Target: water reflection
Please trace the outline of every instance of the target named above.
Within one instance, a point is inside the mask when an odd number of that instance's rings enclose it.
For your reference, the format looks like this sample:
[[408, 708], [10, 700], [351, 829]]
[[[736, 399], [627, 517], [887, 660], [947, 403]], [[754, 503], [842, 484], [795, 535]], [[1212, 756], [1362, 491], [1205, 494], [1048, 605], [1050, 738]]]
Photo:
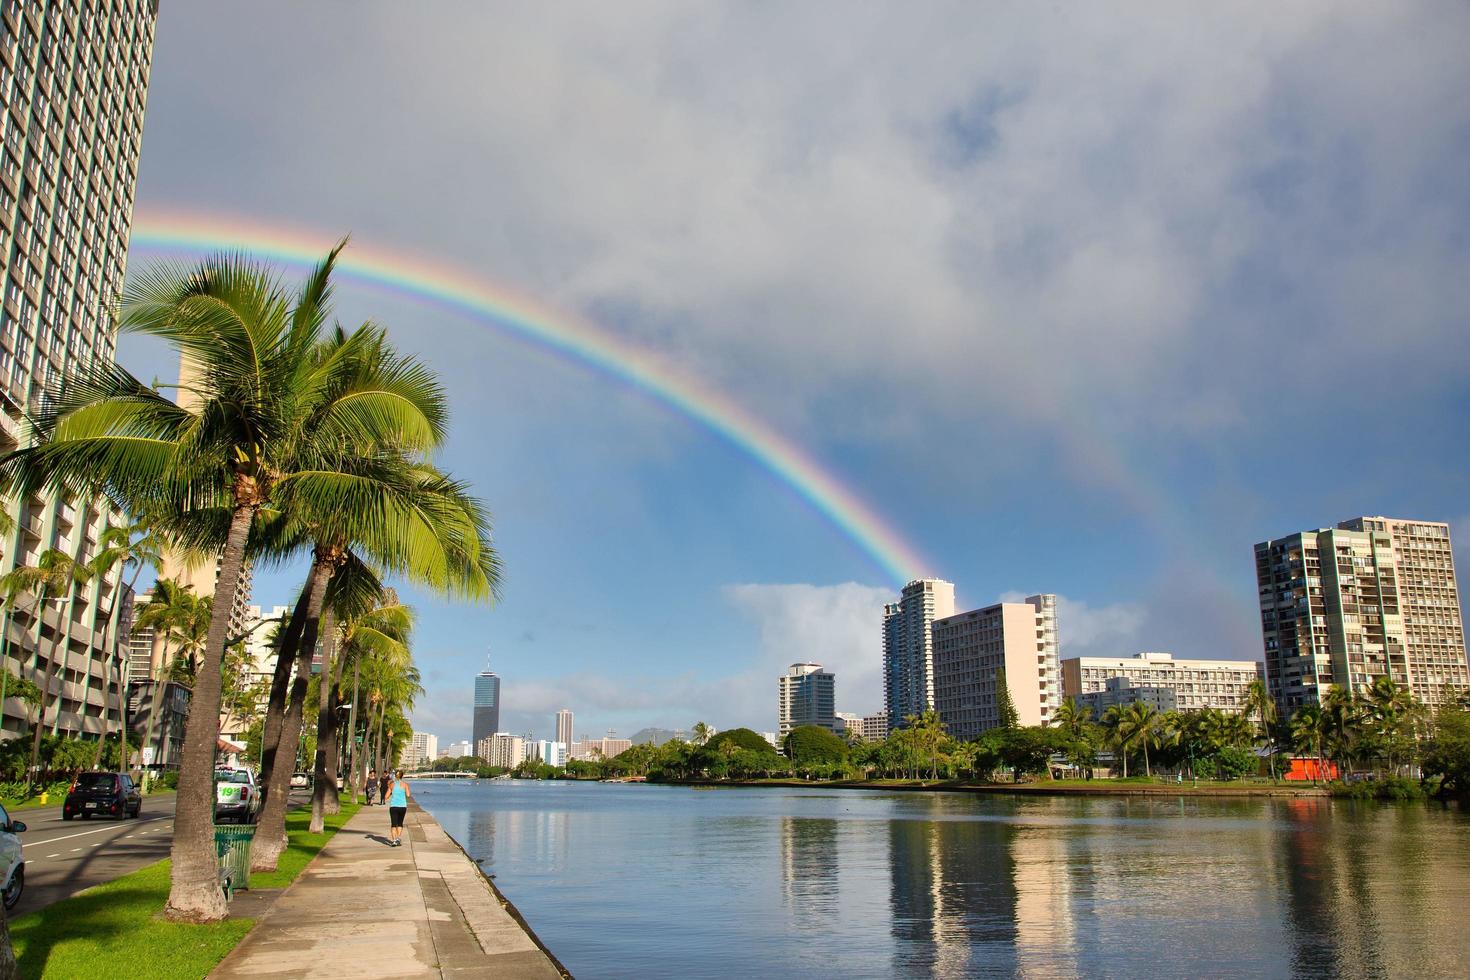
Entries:
[[1426, 978], [1464, 975], [1470, 934], [1460, 923], [1470, 903], [1470, 819], [1423, 806], [1386, 807], [1327, 800], [1257, 801], [977, 798], [960, 795], [752, 791], [693, 791], [668, 787], [558, 786], [500, 783], [487, 788], [438, 786], [424, 801], [451, 833], [497, 872], [499, 884], [577, 977], [841, 977], [1275, 977], [1374, 976]]

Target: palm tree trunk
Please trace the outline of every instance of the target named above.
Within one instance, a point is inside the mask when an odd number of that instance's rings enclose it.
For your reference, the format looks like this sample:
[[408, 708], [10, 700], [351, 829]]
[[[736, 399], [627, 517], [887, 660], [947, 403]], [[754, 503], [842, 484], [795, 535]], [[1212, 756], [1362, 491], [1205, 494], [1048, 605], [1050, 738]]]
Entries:
[[280, 733], [286, 710], [293, 669], [307, 615], [310, 589], [309, 582], [302, 590], [279, 645], [272, 683], [262, 730], [262, 750], [259, 776], [262, 787], [271, 782], [275, 759], [280, 742]]
[[357, 782], [359, 777], [357, 770], [358, 753], [357, 746], [357, 719], [360, 675], [360, 663], [355, 659], [354, 665], [352, 697], [348, 730], [348, 757], [346, 786], [352, 802], [356, 804], [358, 788]]
[[171, 888], [164, 915], [174, 921], [206, 922], [224, 919], [228, 911], [218, 879], [219, 866], [214, 841], [214, 793], [213, 770], [217, 751], [221, 684], [221, 667], [228, 636], [229, 619], [241, 577], [247, 541], [258, 507], [255, 482], [242, 475], [236, 478], [234, 508], [217, 579], [206, 645], [186, 725], [177, 793], [171, 861]]
[[335, 780], [336, 742], [336, 703], [335, 622], [331, 610], [327, 610], [321, 616], [323, 653], [319, 689], [317, 746], [315, 754], [312, 807], [309, 830], [312, 834], [322, 832], [330, 797], [332, 813], [338, 811]]
[[278, 735], [277, 752], [265, 790], [265, 805], [259, 818], [251, 849], [251, 866], [253, 871], [274, 871], [287, 842], [284, 823], [292, 765], [284, 765], [281, 751], [296, 746], [301, 735], [303, 712], [326, 588], [335, 569], [331, 562], [319, 557], [313, 564], [308, 581], [308, 600], [296, 656], [295, 675]]
[[384, 743], [384, 738], [386, 718], [387, 699], [385, 697], [379, 709], [379, 715], [375, 757], [377, 770], [381, 777], [387, 766], [385, 759], [386, 747]]
[[1146, 737], [1143, 741], [1143, 751], [1145, 760], [1146, 774], [1146, 778], [1151, 778], [1151, 769], [1148, 750], [1148, 741]]
[[[40, 745], [45, 727], [45, 712], [56, 670], [56, 641], [54, 637], [46, 667], [43, 671], [43, 682], [41, 686], [42, 700], [37, 712], [36, 722], [33, 729], [33, 740], [30, 764], [27, 777], [27, 796], [32, 783], [32, 776], [38, 765]], [[39, 649], [45, 626], [44, 618], [46, 598], [38, 604], [37, 649]], [[56, 704], [56, 710], [59, 715], [61, 705], [58, 697]]]

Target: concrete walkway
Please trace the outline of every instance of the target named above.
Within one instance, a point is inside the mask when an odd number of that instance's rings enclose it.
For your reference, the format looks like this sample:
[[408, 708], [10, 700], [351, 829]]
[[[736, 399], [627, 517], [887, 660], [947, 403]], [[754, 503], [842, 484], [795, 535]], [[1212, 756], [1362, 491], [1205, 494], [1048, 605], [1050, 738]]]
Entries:
[[511, 916], [480, 871], [430, 815], [414, 805], [407, 816], [403, 847], [387, 847], [388, 812], [382, 807], [364, 808], [355, 815], [279, 898], [240, 945], [210, 975], [216, 978], [276, 977], [333, 978], [409, 978], [474, 977], [557, 980], [564, 975]]

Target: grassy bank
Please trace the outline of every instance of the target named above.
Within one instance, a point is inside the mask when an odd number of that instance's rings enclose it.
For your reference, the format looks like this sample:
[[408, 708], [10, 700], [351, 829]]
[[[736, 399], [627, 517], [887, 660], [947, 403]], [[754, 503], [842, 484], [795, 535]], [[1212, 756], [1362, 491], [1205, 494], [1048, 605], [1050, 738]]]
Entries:
[[1176, 783], [1138, 777], [1126, 779], [1072, 780], [1039, 780], [1021, 783], [985, 783], [957, 780], [920, 780], [886, 779], [835, 781], [786, 779], [730, 780], [691, 780], [680, 784], [706, 786], [813, 788], [898, 791], [940, 791], [985, 794], [1036, 795], [1122, 796], [1311, 797], [1328, 796], [1326, 788], [1298, 783], [1255, 781], [1212, 782], [1207, 781]]
[[[170, 862], [165, 860], [9, 922], [22, 977], [29, 978], [113, 978], [145, 975], [157, 978], [200, 978], [209, 973], [252, 928], [255, 920], [240, 919], [205, 925], [167, 923], [160, 915], [168, 896]], [[340, 814], [328, 817], [324, 834], [307, 834], [309, 812], [298, 809], [287, 814], [288, 846], [275, 873], [251, 875], [252, 888], [282, 888], [295, 879], [327, 841], [359, 808], [345, 804]]]

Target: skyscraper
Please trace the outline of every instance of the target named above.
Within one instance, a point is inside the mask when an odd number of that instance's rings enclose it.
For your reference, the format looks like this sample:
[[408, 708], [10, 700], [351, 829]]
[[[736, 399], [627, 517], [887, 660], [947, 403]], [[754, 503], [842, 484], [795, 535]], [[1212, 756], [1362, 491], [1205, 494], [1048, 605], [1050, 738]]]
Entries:
[[573, 741], [573, 712], [569, 709], [561, 709], [555, 714], [555, 741], [570, 746]]
[[472, 742], [478, 751], [481, 741], [499, 731], [500, 713], [500, 679], [488, 667], [475, 678]]
[[841, 734], [845, 727], [835, 715], [835, 675], [823, 670], [822, 665], [813, 663], [793, 663], [778, 680], [778, 735], [782, 739], [796, 727], [812, 725], [828, 729]]
[[1446, 523], [1363, 517], [1342, 522], [1338, 527], [1304, 531], [1256, 544], [1255, 553], [1267, 682], [1283, 715], [1304, 704], [1319, 702], [1332, 685], [1356, 692], [1383, 676], [1409, 688], [1417, 699], [1436, 707], [1470, 684], [1449, 529]]
[[1045, 594], [1028, 597], [1024, 602], [997, 604], [939, 619], [932, 624], [934, 706], [952, 736], [968, 740], [1000, 724], [999, 705], [1000, 684], [1004, 683], [1020, 725], [1048, 725], [1060, 703], [1060, 694], [1055, 595]]
[[[103, 5], [36, 0], [0, 6], [0, 264], [4, 265], [0, 341], [0, 453], [16, 448], [25, 437], [22, 416], [43, 407], [44, 391], [80, 365], [115, 360], [115, 332], [108, 312], [120, 289], [124, 273], [157, 10], [153, 0], [123, 0]], [[118, 662], [116, 636], [106, 618], [122, 586], [119, 568], [49, 605], [36, 644], [37, 612], [25, 599], [15, 605], [4, 667], [44, 686], [54, 656], [60, 660], [48, 693], [45, 724], [62, 732], [100, 734], [103, 714], [117, 718], [124, 667]], [[0, 573], [35, 562], [52, 548], [82, 563], [95, 557], [101, 532], [123, 518], [105, 502], [63, 493], [0, 499], [18, 528], [0, 547]], [[0, 737], [20, 731], [26, 721], [0, 715]]]
[[899, 602], [885, 605], [883, 628], [883, 654], [885, 706], [890, 726], [894, 728], [902, 727], [904, 717], [919, 714], [934, 707], [932, 625], [934, 621], [954, 614], [954, 586], [946, 580], [929, 579], [912, 581], [903, 588]]

